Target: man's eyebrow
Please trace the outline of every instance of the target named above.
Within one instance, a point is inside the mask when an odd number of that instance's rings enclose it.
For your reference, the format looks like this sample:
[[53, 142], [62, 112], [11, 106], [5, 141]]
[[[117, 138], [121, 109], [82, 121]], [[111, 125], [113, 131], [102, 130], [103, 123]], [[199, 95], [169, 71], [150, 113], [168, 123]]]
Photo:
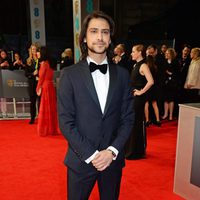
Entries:
[[110, 29], [108, 28], [101, 29], [93, 27], [88, 28], [90, 29], [101, 30], [105, 30], [110, 31]]
[[108, 30], [109, 31], [111, 29], [107, 28], [98, 28], [94, 27], [90, 27], [87, 29], [91, 29], [102, 30]]
[[104, 29], [101, 30], [105, 30], [110, 31], [110, 29], [108, 28]]
[[88, 29], [97, 29], [99, 28], [91, 27]]

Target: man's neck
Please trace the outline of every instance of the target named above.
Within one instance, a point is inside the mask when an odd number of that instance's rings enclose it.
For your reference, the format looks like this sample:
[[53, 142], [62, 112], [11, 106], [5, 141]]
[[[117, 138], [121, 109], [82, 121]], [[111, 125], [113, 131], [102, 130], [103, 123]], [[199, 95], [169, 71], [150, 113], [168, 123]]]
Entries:
[[100, 64], [104, 61], [106, 57], [106, 53], [102, 54], [90, 53], [89, 54], [88, 56], [92, 59], [98, 64]]

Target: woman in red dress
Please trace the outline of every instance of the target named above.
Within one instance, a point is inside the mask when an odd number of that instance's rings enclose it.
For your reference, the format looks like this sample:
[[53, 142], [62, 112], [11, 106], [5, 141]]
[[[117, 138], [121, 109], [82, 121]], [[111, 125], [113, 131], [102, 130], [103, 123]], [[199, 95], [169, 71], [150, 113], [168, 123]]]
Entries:
[[55, 87], [53, 81], [54, 69], [54, 65], [49, 55], [48, 51], [46, 47], [41, 47], [38, 53], [38, 55], [40, 62], [39, 79], [36, 90], [38, 96], [41, 96], [40, 106], [39, 110], [38, 119], [38, 124], [37, 129], [39, 136], [56, 135], [59, 133], [58, 122], [57, 112], [56, 93]]

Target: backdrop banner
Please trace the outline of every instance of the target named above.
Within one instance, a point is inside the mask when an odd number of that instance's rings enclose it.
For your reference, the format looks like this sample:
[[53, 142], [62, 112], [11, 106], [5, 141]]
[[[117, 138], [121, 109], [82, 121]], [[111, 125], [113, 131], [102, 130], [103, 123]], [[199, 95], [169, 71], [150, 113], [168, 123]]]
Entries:
[[[29, 98], [28, 89], [28, 80], [25, 76], [25, 72], [22, 70], [11, 71], [9, 70], [0, 70], [0, 97], [7, 98]], [[60, 74], [60, 72], [59, 71], [55, 71], [54, 74], [54, 82], [56, 87], [57, 87], [58, 81]]]
[[0, 97], [9, 98], [27, 98], [29, 97], [28, 92], [28, 82], [26, 77], [25, 76], [25, 72], [22, 70], [13, 71], [7, 70], [0, 70], [0, 92]]

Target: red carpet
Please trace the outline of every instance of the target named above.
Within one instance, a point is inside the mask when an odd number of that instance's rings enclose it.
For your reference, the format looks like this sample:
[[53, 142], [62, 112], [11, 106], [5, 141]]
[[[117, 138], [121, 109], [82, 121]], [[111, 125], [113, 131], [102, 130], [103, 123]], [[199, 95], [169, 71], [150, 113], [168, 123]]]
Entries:
[[[66, 200], [66, 167], [62, 164], [66, 149], [66, 142], [62, 136], [57, 136], [39, 137], [36, 132], [36, 125], [29, 125], [27, 120], [19, 120], [15, 121], [0, 121], [0, 200]], [[154, 126], [148, 127], [148, 136], [147, 159], [131, 161], [127, 161], [122, 180], [122, 184], [120, 196], [120, 200], [181, 200], [182, 198], [173, 193], [173, 182], [175, 159], [176, 140], [177, 130], [177, 122], [166, 122], [159, 128]], [[90, 200], [98, 200], [98, 192], [96, 186], [92, 194]]]

